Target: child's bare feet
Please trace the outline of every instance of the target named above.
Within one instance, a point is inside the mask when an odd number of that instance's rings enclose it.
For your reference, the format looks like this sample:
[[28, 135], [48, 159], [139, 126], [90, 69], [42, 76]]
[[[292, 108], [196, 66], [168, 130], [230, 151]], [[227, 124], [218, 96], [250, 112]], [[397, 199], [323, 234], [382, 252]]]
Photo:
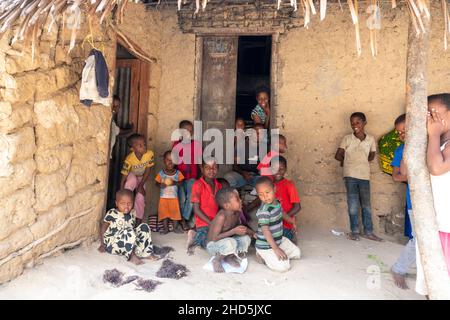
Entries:
[[224, 261], [229, 264], [229, 265], [233, 267], [238, 268], [240, 267], [240, 259], [233, 254], [231, 255], [229, 255], [224, 258]]
[[408, 285], [407, 287], [405, 276], [395, 272], [391, 270], [391, 274], [392, 274], [395, 285], [400, 288], [406, 290], [404, 289], [409, 289]]
[[181, 224], [183, 231], [187, 231], [190, 230], [189, 226], [187, 225], [185, 220], [182, 218], [180, 224], [181, 222]]
[[213, 260], [212, 261], [213, 268], [214, 272], [220, 273], [224, 273], [225, 271], [222, 265], [222, 256], [215, 256]]
[[385, 241], [381, 238], [372, 233], [368, 234], [365, 234], [361, 236], [367, 239], [379, 242], [382, 242]]
[[168, 227], [164, 227], [163, 230], [160, 231], [160, 234], [164, 235], [168, 233], [169, 233], [169, 231]]
[[162, 257], [158, 255], [154, 254], [151, 255], [145, 258], [146, 259], [152, 261], [156, 261], [161, 259]]
[[106, 252], [106, 251], [105, 247], [103, 243], [102, 242], [98, 248], [98, 251], [102, 253]]
[[136, 265], [140, 265], [144, 263], [142, 260], [133, 253], [132, 254], [129, 260], [129, 262], [130, 262]]
[[359, 234], [355, 233], [352, 232], [352, 233], [347, 234], [347, 238], [354, 241], [360, 241]]
[[240, 259], [245, 259], [247, 257], [247, 253], [245, 252], [240, 252], [238, 255]]
[[187, 244], [186, 248], [189, 255], [193, 255], [196, 245], [194, 242], [196, 233], [196, 231], [191, 229], [191, 230], [188, 231]]

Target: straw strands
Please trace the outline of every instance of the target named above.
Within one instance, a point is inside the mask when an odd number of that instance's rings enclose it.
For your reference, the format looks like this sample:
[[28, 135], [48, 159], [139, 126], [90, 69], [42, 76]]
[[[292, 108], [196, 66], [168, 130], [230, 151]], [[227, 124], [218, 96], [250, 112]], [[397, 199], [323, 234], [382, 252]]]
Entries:
[[[96, 18], [101, 23], [110, 18], [115, 22], [120, 23], [123, 19], [124, 13], [128, 2], [139, 2], [139, 0], [0, 0], [0, 35], [14, 26], [18, 26], [15, 30], [12, 42], [22, 41], [27, 45], [31, 44], [33, 56], [39, 35], [49, 19], [47, 32], [51, 32], [57, 23], [61, 24], [63, 34], [65, 29], [71, 29], [70, 45], [68, 49], [69, 53], [74, 48], [77, 31], [81, 22], [82, 15], [86, 16], [89, 22]], [[365, 20], [369, 31], [371, 52], [374, 57], [377, 53], [377, 43], [378, 33], [381, 27], [381, 7], [380, 2], [388, 2], [393, 9], [398, 8], [398, 0], [366, 0], [365, 11], [368, 15]], [[296, 12], [298, 4], [303, 15], [305, 29], [310, 27], [312, 16], [319, 13], [321, 21], [325, 19], [329, 3], [337, 1], [317, 0], [287, 0]], [[402, 0], [406, 5], [411, 17], [413, 26], [418, 35], [425, 32], [423, 19], [430, 19], [430, 0]], [[356, 49], [358, 56], [361, 55], [360, 14], [360, 3], [365, 0], [347, 0], [349, 11], [355, 30]], [[444, 49], [447, 50], [450, 33], [450, 18], [447, 0], [440, 0], [444, 19]], [[208, 3], [214, 0], [195, 0], [195, 15], [200, 9], [205, 10]], [[188, 0], [177, 0], [178, 11], [187, 4]], [[277, 5], [278, 10], [282, 4], [283, 0], [273, 0]], [[342, 10], [341, 0], [337, 0]]]

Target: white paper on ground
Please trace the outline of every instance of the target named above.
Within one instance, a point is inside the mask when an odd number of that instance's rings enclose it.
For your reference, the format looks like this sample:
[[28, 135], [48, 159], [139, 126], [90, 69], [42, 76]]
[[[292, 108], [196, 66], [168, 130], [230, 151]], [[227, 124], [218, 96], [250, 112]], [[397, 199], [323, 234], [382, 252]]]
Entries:
[[[222, 265], [225, 271], [225, 273], [239, 273], [241, 274], [245, 272], [247, 268], [248, 264], [248, 260], [249, 259], [245, 258], [241, 260], [240, 267], [238, 268], [232, 266], [225, 262], [222, 262]], [[212, 259], [213, 261], [214, 257], [210, 257], [212, 258], [204, 265], [203, 269], [210, 271], [214, 271], [213, 268]]]

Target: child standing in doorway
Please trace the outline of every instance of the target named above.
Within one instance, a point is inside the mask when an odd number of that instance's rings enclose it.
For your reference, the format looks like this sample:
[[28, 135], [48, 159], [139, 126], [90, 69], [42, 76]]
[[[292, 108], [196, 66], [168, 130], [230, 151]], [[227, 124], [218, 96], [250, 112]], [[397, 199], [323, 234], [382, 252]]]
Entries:
[[256, 91], [256, 99], [258, 103], [251, 113], [251, 117], [255, 124], [261, 124], [267, 129], [269, 128], [270, 120], [270, 113], [269, 94], [269, 90], [264, 87], [259, 87]]
[[164, 154], [164, 168], [157, 175], [155, 179], [157, 184], [160, 188], [160, 198], [158, 208], [158, 219], [163, 222], [163, 229], [161, 234], [167, 234], [169, 231], [169, 220], [174, 221], [174, 233], [183, 233], [179, 228], [185, 229], [184, 221], [181, 216], [178, 199], [178, 186], [184, 179], [183, 174], [178, 170], [175, 167], [172, 160], [171, 151], [166, 151]]
[[365, 132], [365, 127], [367, 123], [365, 114], [361, 112], [355, 112], [350, 117], [350, 122], [353, 132], [344, 137], [335, 155], [335, 159], [339, 161], [343, 167], [343, 173], [347, 195], [348, 213], [349, 213], [351, 233], [349, 235], [349, 239], [358, 241], [360, 236], [358, 215], [360, 207], [362, 207], [362, 219], [364, 230], [364, 237], [371, 240], [378, 241], [383, 241], [373, 233], [373, 228], [370, 198], [370, 162], [375, 159], [376, 151], [376, 143], [374, 137]]
[[151, 171], [150, 169], [154, 166], [154, 154], [151, 150], [147, 150], [145, 137], [139, 134], [133, 134], [128, 139], [128, 144], [131, 149], [131, 151], [125, 159], [123, 167], [121, 171], [122, 176], [121, 181], [121, 189], [125, 188], [132, 191], [136, 191], [134, 206], [136, 211], [136, 216], [138, 223], [142, 222], [145, 208], [146, 183]]

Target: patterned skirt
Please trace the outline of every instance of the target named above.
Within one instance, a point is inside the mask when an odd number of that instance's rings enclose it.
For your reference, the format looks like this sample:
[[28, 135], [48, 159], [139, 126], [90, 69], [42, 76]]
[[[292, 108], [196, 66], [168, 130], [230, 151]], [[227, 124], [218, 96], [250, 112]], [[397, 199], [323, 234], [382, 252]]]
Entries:
[[153, 244], [152, 244], [150, 227], [146, 224], [142, 223], [135, 229], [128, 227], [119, 229], [115, 228], [108, 228], [104, 235], [104, 242], [107, 252], [113, 254], [122, 255], [129, 259], [134, 251], [137, 257], [144, 258], [153, 254]]

